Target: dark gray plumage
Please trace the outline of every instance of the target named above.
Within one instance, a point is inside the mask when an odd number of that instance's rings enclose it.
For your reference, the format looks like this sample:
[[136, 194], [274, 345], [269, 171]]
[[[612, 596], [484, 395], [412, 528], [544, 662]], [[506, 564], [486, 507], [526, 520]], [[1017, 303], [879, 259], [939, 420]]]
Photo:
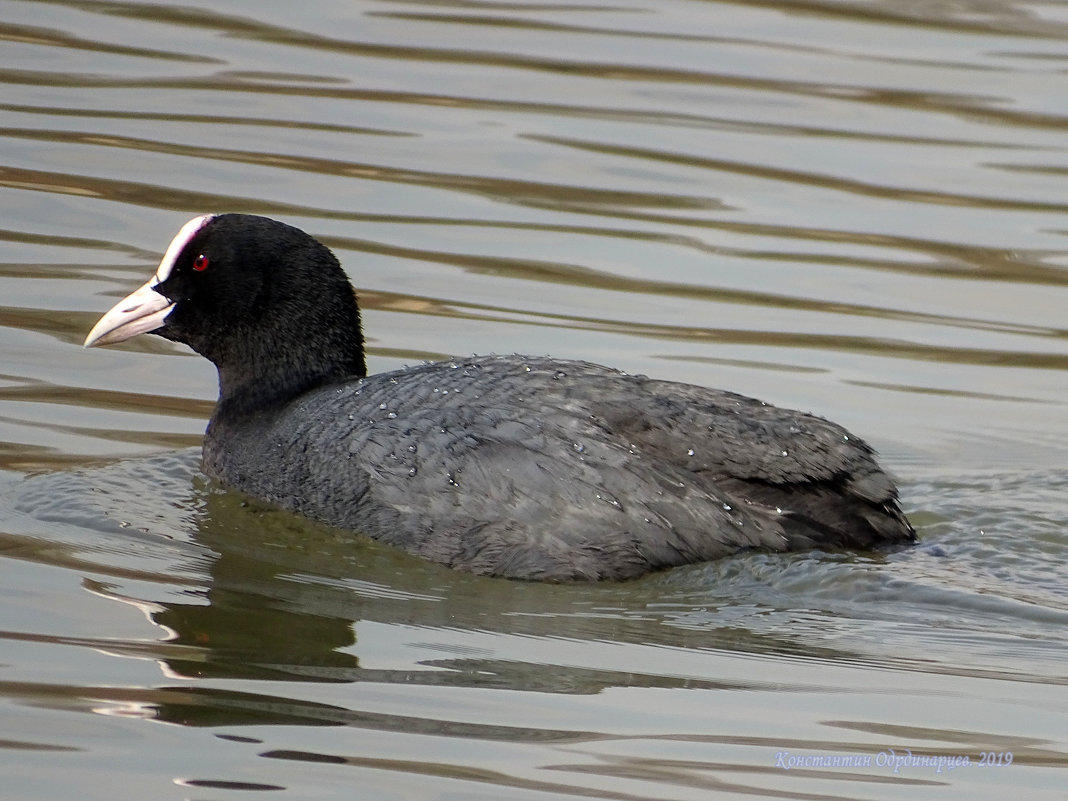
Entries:
[[[171, 304], [154, 330], [211, 358], [220, 369], [220, 399], [204, 440], [205, 470], [221, 482], [319, 521], [366, 534], [426, 558], [475, 573], [540, 580], [625, 579], [665, 567], [713, 559], [748, 548], [792, 550], [814, 547], [871, 547], [914, 540], [913, 530], [900, 510], [894, 485], [876, 463], [872, 449], [834, 423], [727, 392], [626, 374], [593, 364], [536, 357], [494, 356], [431, 364], [365, 378], [359, 315], [350, 285], [330, 251], [301, 231], [264, 218], [225, 214], [182, 229], [148, 288]], [[106, 314], [86, 343], [119, 341], [108, 332], [134, 327], [128, 318], [108, 321]], [[211, 267], [193, 269], [198, 258]]]

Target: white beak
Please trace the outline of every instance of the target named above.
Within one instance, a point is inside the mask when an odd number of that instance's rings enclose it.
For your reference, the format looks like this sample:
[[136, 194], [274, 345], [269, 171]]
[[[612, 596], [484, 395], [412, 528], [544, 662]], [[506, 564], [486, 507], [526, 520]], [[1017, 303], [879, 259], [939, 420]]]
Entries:
[[119, 302], [100, 318], [86, 337], [84, 347], [108, 345], [120, 342], [142, 333], [153, 331], [163, 326], [165, 319], [175, 305], [164, 296], [155, 291], [156, 275], [148, 282]]

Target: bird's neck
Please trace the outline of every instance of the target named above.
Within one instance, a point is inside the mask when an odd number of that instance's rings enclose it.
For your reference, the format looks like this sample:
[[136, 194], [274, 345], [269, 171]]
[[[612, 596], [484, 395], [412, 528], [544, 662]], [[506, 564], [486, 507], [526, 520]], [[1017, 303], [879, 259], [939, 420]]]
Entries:
[[[219, 398], [212, 419], [233, 419], [267, 413], [285, 406], [307, 392], [328, 384], [365, 376], [366, 370], [362, 349], [352, 353], [332, 352], [329, 359], [277, 360], [260, 357], [241, 364], [218, 366], [219, 384]], [[248, 370], [247, 364], [256, 364], [255, 372]]]

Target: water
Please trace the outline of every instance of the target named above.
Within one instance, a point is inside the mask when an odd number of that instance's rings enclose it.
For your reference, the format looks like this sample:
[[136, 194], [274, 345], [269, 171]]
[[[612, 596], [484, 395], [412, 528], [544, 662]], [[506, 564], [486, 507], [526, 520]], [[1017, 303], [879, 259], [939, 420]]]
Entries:
[[[373, 798], [378, 799], [1017, 798], [1064, 798], [1068, 665], [1068, 333], [1066, 5], [1054, 2], [858, 3], [599, 2], [576, 4], [357, 2], [76, 3], [0, 0], [0, 798]], [[271, 214], [305, 228], [333, 246], [361, 292], [373, 371], [474, 352], [549, 353], [746, 393], [837, 420], [879, 447], [923, 540], [917, 548], [886, 554], [748, 555], [617, 585], [546, 586], [467, 577], [244, 501], [200, 476], [196, 449], [215, 394], [211, 365], [158, 338], [85, 353], [79, 343], [99, 314], [150, 274], [170, 237], [191, 215], [226, 210]]]

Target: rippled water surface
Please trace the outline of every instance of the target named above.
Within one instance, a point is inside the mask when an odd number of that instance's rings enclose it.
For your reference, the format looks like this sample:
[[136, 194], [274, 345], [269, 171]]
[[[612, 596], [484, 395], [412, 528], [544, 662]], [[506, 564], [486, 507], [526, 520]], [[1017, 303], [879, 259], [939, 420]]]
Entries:
[[[1068, 784], [1068, 9], [1064, 2], [693, 2], [626, 0], [579, 2], [101, 2], [0, 0], [0, 738], [0, 797], [15, 799], [337, 799], [1059, 798]], [[660, 377], [728, 388], [837, 419], [879, 447], [923, 540], [917, 548], [886, 554], [747, 555], [616, 585], [547, 586], [467, 577], [252, 504], [209, 484], [199, 472], [198, 442], [215, 396], [214, 369], [182, 348], [151, 337], [88, 353], [79, 345], [98, 314], [148, 276], [174, 231], [193, 214], [226, 210], [269, 214], [305, 228], [332, 245], [360, 290], [374, 371], [451, 355], [522, 352], [588, 359]]]

